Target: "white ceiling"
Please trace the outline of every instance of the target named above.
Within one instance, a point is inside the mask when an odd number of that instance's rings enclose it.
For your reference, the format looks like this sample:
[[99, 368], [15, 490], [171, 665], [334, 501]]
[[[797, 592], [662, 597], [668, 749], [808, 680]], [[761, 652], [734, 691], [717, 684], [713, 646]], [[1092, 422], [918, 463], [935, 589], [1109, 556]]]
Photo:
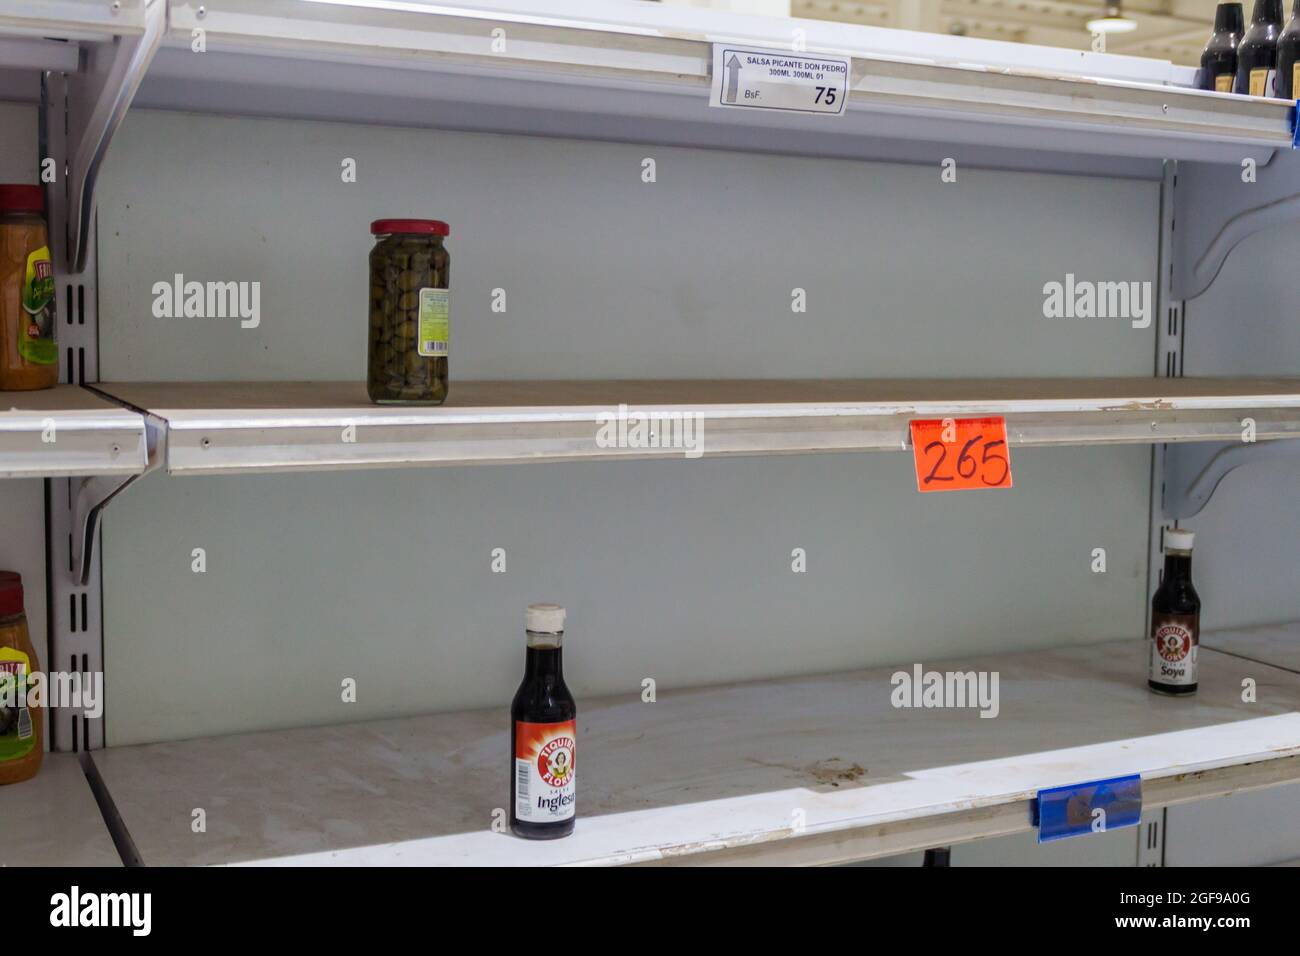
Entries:
[[[1084, 24], [1101, 13], [1105, 0], [658, 0], [667, 5], [705, 7], [776, 16], [786, 16], [925, 31], [1075, 49], [1092, 49], [1092, 38]], [[1135, 32], [1107, 36], [1106, 51], [1169, 60], [1184, 65], [1198, 65], [1200, 53], [1211, 32], [1216, 0], [1122, 0], [1125, 15], [1139, 24]], [[1245, 0], [1247, 20], [1252, 0]]]
[[[1103, 3], [1086, 0], [790, 0], [791, 14], [798, 17], [968, 35], [976, 37], [1080, 49], [1091, 48], [1092, 39], [1084, 24], [1099, 13]], [[1124, 14], [1139, 23], [1135, 32], [1107, 36], [1106, 51], [1171, 60], [1184, 65], [1198, 65], [1200, 52], [1211, 32], [1216, 0], [1123, 0]], [[1246, 2], [1246, 18], [1251, 4]]]

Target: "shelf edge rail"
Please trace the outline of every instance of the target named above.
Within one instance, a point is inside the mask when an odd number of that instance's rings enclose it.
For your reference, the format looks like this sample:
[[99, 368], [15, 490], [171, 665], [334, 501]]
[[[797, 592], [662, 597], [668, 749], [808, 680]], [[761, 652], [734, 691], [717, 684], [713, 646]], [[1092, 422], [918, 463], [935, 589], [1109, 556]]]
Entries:
[[[646, 12], [634, 23], [576, 15], [543, 17], [463, 5], [371, 4], [348, 0], [290, 3], [285, 0], [173, 0], [168, 44], [187, 42], [190, 30], [203, 29], [209, 50], [399, 67], [467, 70], [582, 83], [637, 83], [689, 95], [708, 88], [713, 43], [734, 41], [775, 49], [790, 47], [790, 31], [763, 18], [721, 17], [658, 22]], [[1227, 97], [1145, 78], [1106, 75], [1104, 54], [1096, 57], [1091, 74], [1051, 65], [1040, 55], [1021, 53], [1018, 62], [996, 44], [950, 49], [947, 38], [930, 38], [922, 49], [877, 37], [883, 31], [840, 29], [832, 36], [822, 23], [791, 19], [808, 37], [808, 48], [853, 59], [849, 106], [859, 110], [1107, 133], [1122, 137], [1160, 136], [1167, 142], [1211, 142], [1263, 149], [1256, 159], [1263, 162], [1292, 142], [1292, 104], [1249, 97]], [[492, 42], [509, 32], [509, 47], [498, 50]]]

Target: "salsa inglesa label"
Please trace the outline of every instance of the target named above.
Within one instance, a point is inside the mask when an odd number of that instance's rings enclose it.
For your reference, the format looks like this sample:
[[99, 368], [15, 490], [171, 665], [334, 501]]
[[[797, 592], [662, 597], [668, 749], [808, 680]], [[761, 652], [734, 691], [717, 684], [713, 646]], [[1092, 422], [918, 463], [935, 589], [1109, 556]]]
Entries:
[[534, 823], [553, 823], [573, 818], [576, 808], [576, 721], [570, 721], [551, 723], [516, 722], [515, 782], [516, 800], [516, 815], [519, 820]]

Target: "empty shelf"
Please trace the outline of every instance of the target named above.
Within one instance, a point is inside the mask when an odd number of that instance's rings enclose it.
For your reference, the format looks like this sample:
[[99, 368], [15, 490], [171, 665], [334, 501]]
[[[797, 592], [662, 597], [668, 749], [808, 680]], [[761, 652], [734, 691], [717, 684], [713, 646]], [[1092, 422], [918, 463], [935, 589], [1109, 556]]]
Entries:
[[121, 860], [76, 755], [56, 753], [46, 754], [39, 774], [29, 781], [0, 787], [0, 866], [121, 866]]
[[[639, 686], [622, 696], [578, 701], [578, 825], [570, 838], [535, 843], [494, 831], [493, 821], [509, 803], [508, 700], [493, 709], [356, 724], [113, 748], [92, 755], [144, 863], [157, 865], [255, 863], [368, 864], [607, 864], [732, 861], [825, 863], [884, 855], [1030, 829], [1030, 804], [1039, 789], [1140, 772], [1147, 808], [1300, 779], [1300, 676], [1208, 650], [1201, 652], [1201, 690], [1191, 699], [1160, 697], [1146, 689], [1146, 642], [1135, 640], [1025, 653], [1004, 653], [961, 662], [925, 662], [926, 670], [994, 671], [999, 674], [998, 715], [983, 719], [977, 709], [897, 709], [891, 704], [892, 674], [912, 666], [682, 690], [659, 687], [657, 703], [642, 703]], [[1248, 674], [1258, 682], [1259, 704], [1242, 703], [1240, 679]], [[205, 807], [207, 833], [192, 832], [192, 812]]]
[[148, 458], [145, 421], [141, 414], [125, 409], [87, 389], [67, 384], [46, 390], [0, 393], [0, 477], [63, 477], [105, 475], [130, 475], [144, 473]]
[[[1255, 420], [1258, 440], [1300, 436], [1300, 379], [1061, 379], [957, 380], [798, 380], [452, 382], [449, 402], [437, 408], [371, 405], [360, 382], [110, 383], [97, 388], [167, 423], [166, 468], [177, 475], [476, 463], [684, 457], [728, 455], [788, 454], [908, 449], [910, 419], [1005, 415], [1011, 445], [1050, 445], [1239, 440], [1245, 416]], [[662, 427], [653, 438], [613, 442], [620, 418], [630, 426], [648, 415], [660, 415]]]

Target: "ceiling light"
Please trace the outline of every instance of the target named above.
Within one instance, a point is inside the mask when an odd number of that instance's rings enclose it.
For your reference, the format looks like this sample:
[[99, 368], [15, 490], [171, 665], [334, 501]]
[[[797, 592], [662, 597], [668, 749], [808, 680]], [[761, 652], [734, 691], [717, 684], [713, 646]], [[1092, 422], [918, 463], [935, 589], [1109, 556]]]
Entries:
[[1126, 18], [1122, 11], [1121, 6], [1118, 2], [1107, 6], [1102, 16], [1088, 21], [1085, 26], [1090, 33], [1099, 34], [1120, 33], [1133, 32], [1137, 27], [1136, 21]]

